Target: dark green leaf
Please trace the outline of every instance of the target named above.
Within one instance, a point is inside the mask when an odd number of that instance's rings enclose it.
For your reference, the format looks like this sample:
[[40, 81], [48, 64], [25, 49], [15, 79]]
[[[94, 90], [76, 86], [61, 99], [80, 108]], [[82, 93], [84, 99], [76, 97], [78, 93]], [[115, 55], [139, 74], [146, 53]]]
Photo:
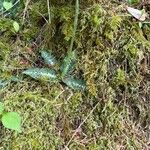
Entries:
[[85, 90], [86, 89], [86, 85], [85, 81], [77, 79], [71, 78], [66, 78], [62, 80], [64, 81], [63, 82], [69, 87], [75, 90]]
[[60, 68], [61, 72], [61, 76], [63, 77], [69, 74], [73, 71], [75, 67], [76, 59], [75, 52], [73, 51], [68, 54], [67, 55], [64, 59], [62, 65], [61, 66], [61, 70]]
[[48, 80], [53, 81], [57, 79], [57, 76], [54, 70], [47, 68], [31, 68], [26, 70], [22, 73], [28, 75], [33, 78], [35, 79], [47, 81], [50, 81]]
[[41, 51], [41, 55], [44, 60], [46, 64], [51, 65], [52, 65], [52, 66], [56, 64], [56, 61], [54, 56], [49, 52], [45, 51]]
[[9, 129], [15, 130], [19, 132], [21, 131], [21, 118], [19, 114], [15, 112], [9, 112], [2, 115], [2, 123], [4, 126], [5, 127]]

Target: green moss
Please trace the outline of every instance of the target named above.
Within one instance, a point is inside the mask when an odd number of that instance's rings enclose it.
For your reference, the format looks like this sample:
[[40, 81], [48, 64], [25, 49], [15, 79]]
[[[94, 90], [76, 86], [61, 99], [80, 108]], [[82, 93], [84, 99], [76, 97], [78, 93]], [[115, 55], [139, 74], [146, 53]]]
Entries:
[[[146, 135], [149, 131], [145, 128], [149, 125], [150, 120], [149, 109], [149, 85], [150, 87], [148, 65], [150, 44], [149, 46], [150, 32], [149, 24], [143, 24], [142, 30], [138, 25], [138, 22], [131, 19], [131, 17], [119, 15], [127, 13], [118, 4], [110, 1], [100, 1], [100, 2], [80, 0], [80, 11], [78, 25], [73, 49], [75, 49], [78, 57], [76, 70], [74, 71], [72, 76], [77, 75], [77, 77], [86, 79], [87, 85], [87, 91], [83, 92], [78, 92], [70, 90], [64, 85], [60, 83], [45, 83], [33, 80], [23, 75], [23, 81], [16, 83], [12, 82], [0, 90], [0, 98], [3, 100], [7, 111], [15, 111], [22, 115], [22, 125], [23, 131], [21, 134], [17, 134], [4, 128], [1, 129], [0, 134], [2, 135], [0, 140], [2, 149], [26, 150], [27, 149], [63, 149], [70, 139], [73, 138], [67, 148], [75, 150], [80, 149], [87, 150], [112, 149], [116, 150], [123, 146], [126, 149], [146, 149], [145, 146], [148, 141]], [[73, 35], [74, 7], [74, 1], [63, 0], [59, 1], [51, 0], [51, 24], [48, 22], [47, 3], [41, 0], [31, 2], [28, 7], [24, 25], [20, 24], [20, 30], [18, 34], [15, 33], [12, 24], [13, 20], [3, 18], [0, 22], [0, 71], [0, 77], [4, 78], [8, 78], [14, 75], [20, 75], [23, 70], [30, 67], [43, 67], [43, 61], [39, 56], [40, 49], [47, 48], [52, 50], [56, 57], [60, 62], [65, 57], [70, 46], [70, 42]], [[72, 138], [73, 135], [78, 126], [83, 123], [76, 135]], [[21, 23], [23, 17], [20, 15], [18, 19]], [[95, 105], [97, 106], [91, 114], [91, 112]], [[90, 113], [90, 117], [86, 118]]]

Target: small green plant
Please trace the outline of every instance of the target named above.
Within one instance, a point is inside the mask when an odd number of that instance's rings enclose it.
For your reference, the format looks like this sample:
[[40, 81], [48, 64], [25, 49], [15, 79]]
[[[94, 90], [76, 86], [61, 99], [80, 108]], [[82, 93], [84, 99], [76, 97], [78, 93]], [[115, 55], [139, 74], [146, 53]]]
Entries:
[[5, 112], [4, 109], [4, 105], [1, 101], [0, 104], [0, 114], [1, 118], [0, 118], [3, 125], [5, 127], [9, 129], [15, 130], [16, 131], [21, 132], [21, 118], [19, 114], [15, 112]]
[[[50, 81], [57, 82], [62, 82], [66, 84], [69, 87], [75, 90], [85, 90], [86, 88], [86, 86], [85, 81], [72, 77], [72, 72], [74, 71], [76, 60], [75, 51], [70, 51], [64, 59], [60, 66], [60, 70], [59, 68], [56, 72], [56, 70], [48, 68], [30, 68], [24, 71], [23, 70], [23, 74], [29, 75], [31, 77], [38, 80]], [[41, 55], [44, 60], [44, 61], [47, 65], [53, 67], [51, 66], [56, 66], [56, 61], [55, 57], [49, 52], [44, 50], [42, 52], [41, 50]], [[59, 74], [58, 72], [59, 69]]]
[[[75, 90], [84, 90], [86, 89], [86, 85], [85, 81], [78, 79], [74, 78], [72, 74], [72, 73], [74, 70], [76, 62], [76, 55], [74, 50], [73, 52], [73, 47], [75, 36], [76, 31], [77, 27], [79, 11], [79, 2], [80, 1], [76, 0], [75, 12], [74, 25], [73, 35], [71, 40], [70, 47], [68, 51], [67, 55], [64, 59], [60, 66], [60, 69], [57, 70], [57, 74], [56, 71], [56, 70], [48, 68], [30, 68], [24, 71], [23, 74], [29, 75], [31, 77], [38, 80], [51, 81], [62, 82], [66, 84], [69, 87]], [[45, 50], [42, 50], [41, 53], [42, 58], [43, 58], [45, 63], [50, 66], [55, 66], [57, 62], [54, 56], [49, 52]]]

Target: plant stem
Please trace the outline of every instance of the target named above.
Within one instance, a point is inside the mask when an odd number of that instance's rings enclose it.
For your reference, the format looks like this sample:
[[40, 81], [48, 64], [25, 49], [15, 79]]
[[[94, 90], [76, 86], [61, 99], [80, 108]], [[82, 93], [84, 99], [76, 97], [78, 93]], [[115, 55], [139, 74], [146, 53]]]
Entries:
[[49, 23], [51, 23], [51, 17], [50, 6], [50, 2], [51, 1], [47, 0], [47, 6], [49, 18]]
[[74, 24], [73, 35], [71, 40], [69, 52], [71, 52], [72, 51], [75, 38], [75, 36], [77, 28], [78, 21], [79, 9], [79, 0], [76, 0], [75, 11], [75, 15]]

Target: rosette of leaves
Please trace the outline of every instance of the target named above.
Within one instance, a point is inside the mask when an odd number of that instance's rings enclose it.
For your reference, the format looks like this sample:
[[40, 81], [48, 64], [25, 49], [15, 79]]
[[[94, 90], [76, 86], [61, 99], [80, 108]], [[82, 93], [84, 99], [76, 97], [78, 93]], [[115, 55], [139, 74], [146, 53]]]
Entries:
[[21, 118], [19, 114], [15, 112], [6, 112], [4, 109], [4, 105], [1, 101], [0, 104], [0, 119], [4, 127], [8, 128], [9, 129], [14, 130], [18, 132], [21, 132]]
[[23, 9], [24, 5], [23, 0], [1, 0], [0, 3], [0, 15], [2, 15], [6, 17], [11, 17], [12, 18], [16, 17], [19, 12]]
[[46, 65], [47, 65], [52, 68], [30, 68], [24, 71], [23, 70], [23, 74], [25, 74], [37, 80], [41, 80], [53, 82], [57, 81], [58, 82], [62, 82], [66, 84], [69, 87], [75, 90], [85, 90], [86, 88], [86, 84], [84, 80], [80, 80], [80, 79], [73, 78], [72, 73], [74, 71], [76, 62], [76, 58], [75, 51], [69, 52], [60, 65], [60, 69], [58, 71], [58, 69], [56, 70], [55, 68], [58, 64], [55, 58], [52, 54], [52, 53], [45, 50], [42, 50], [41, 52], [41, 56], [43, 59]]

